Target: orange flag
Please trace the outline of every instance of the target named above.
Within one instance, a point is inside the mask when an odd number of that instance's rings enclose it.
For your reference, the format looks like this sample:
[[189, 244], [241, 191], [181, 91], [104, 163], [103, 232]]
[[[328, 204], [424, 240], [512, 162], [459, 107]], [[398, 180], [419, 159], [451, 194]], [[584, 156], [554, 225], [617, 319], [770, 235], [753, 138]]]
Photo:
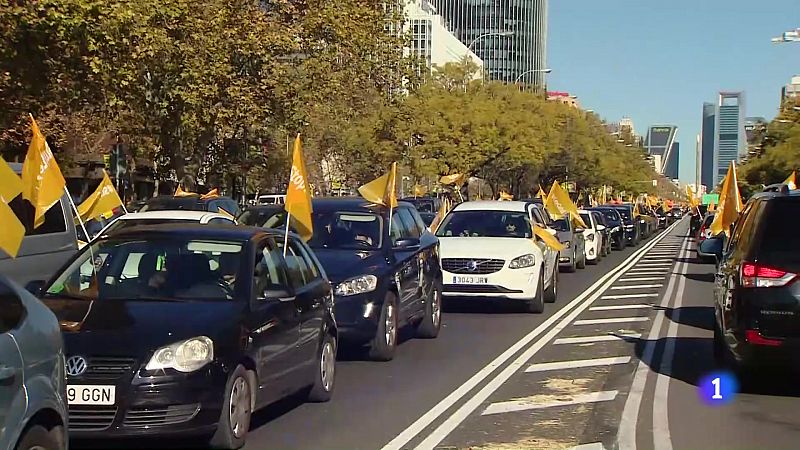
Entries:
[[61, 197], [65, 193], [66, 183], [52, 152], [32, 115], [31, 116], [31, 127], [33, 135], [23, 164], [22, 173], [23, 192], [22, 197], [30, 202], [35, 207], [34, 220], [34, 229], [44, 223], [44, 215]]

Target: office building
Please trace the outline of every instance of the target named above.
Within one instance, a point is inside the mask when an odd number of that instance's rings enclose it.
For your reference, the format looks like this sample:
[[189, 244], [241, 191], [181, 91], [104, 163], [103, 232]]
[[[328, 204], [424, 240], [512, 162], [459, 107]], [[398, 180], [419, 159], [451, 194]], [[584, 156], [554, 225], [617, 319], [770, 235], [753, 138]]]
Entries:
[[781, 93], [781, 103], [787, 99], [797, 99], [800, 95], [800, 75], [794, 75], [791, 79], [789, 83], [782, 88]]
[[544, 71], [546, 67], [547, 17], [548, 0], [430, 0], [440, 15], [444, 18], [449, 30], [463, 43], [473, 50], [484, 63], [486, 72], [490, 79], [534, 85], [542, 88], [546, 86]]
[[677, 126], [673, 125], [657, 125], [649, 128], [645, 138], [644, 147], [647, 152], [652, 158], [655, 170], [671, 179], [677, 178], [678, 158], [678, 145], [675, 141], [677, 133]]
[[701, 154], [700, 159], [700, 181], [709, 191], [713, 190], [715, 186], [714, 165], [714, 143], [717, 109], [716, 105], [709, 103], [704, 103], [703, 108], [701, 134], [700, 150]]
[[745, 131], [747, 146], [747, 154], [745, 158], [749, 158], [760, 155], [768, 124], [768, 121], [763, 117], [747, 117], [745, 120]]
[[474, 78], [480, 78], [483, 71], [483, 63], [481, 59], [447, 29], [445, 19], [438, 14], [436, 8], [427, 0], [411, 0], [406, 3], [404, 12], [406, 17], [406, 26], [410, 28], [411, 46], [408, 50], [411, 54], [418, 57], [429, 72], [435, 66], [443, 66], [448, 63], [461, 61], [466, 56], [479, 66]]
[[708, 189], [712, 190], [725, 176], [731, 161], [740, 162], [747, 152], [746, 134], [744, 129], [745, 121], [745, 100], [743, 92], [720, 92], [718, 98], [716, 109], [714, 141], [714, 157], [713, 166], [714, 182]]

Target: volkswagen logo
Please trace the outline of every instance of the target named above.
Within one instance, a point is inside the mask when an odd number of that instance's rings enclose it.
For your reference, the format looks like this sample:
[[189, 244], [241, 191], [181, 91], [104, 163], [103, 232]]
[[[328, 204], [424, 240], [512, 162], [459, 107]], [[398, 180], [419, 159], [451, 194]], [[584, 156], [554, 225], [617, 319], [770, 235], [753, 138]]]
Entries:
[[87, 361], [84, 357], [78, 356], [73, 356], [68, 358], [66, 362], [66, 373], [70, 376], [76, 377], [81, 375], [85, 373], [88, 367]]
[[472, 260], [467, 263], [467, 270], [471, 271], [472, 272], [476, 271], [478, 267], [478, 263], [476, 261]]

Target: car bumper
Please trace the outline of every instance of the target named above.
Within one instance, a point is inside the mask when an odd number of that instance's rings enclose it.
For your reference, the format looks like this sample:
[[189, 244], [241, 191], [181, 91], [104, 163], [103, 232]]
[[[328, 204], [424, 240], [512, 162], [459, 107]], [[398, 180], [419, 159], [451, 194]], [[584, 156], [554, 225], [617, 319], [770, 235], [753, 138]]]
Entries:
[[[116, 383], [115, 405], [105, 406], [73, 405], [69, 407], [69, 434], [71, 439], [107, 439], [133, 437], [163, 437], [198, 436], [213, 432], [216, 428], [221, 413], [228, 371], [219, 364], [214, 363], [194, 373], [154, 377], [141, 377], [137, 375], [130, 379]], [[115, 384], [96, 381], [69, 382], [69, 386], [84, 384], [103, 385]]]
[[374, 337], [377, 330], [377, 326], [386, 293], [380, 289], [367, 293], [343, 297], [336, 296], [334, 311], [339, 337], [343, 342], [356, 343], [362, 343], [368, 341]]
[[[458, 297], [484, 297], [514, 299], [530, 299], [536, 297], [538, 282], [539, 270], [538, 265], [530, 268], [520, 269], [506, 269], [490, 274], [481, 274], [475, 275], [459, 274], [443, 271], [443, 296]], [[472, 281], [468, 283], [464, 279]]]

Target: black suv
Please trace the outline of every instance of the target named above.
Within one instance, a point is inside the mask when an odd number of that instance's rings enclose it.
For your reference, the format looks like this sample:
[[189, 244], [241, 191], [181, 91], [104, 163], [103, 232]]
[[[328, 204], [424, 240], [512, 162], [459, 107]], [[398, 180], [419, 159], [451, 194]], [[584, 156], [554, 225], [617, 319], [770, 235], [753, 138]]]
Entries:
[[719, 261], [715, 284], [715, 327], [714, 346], [715, 356], [723, 360], [731, 359], [740, 370], [762, 362], [789, 362], [797, 359], [796, 344], [800, 343], [800, 284], [796, 283], [800, 269], [800, 240], [797, 235], [796, 218], [800, 216], [800, 191], [784, 191], [756, 194], [748, 203], [732, 228], [729, 241], [723, 235], [708, 239], [701, 244], [701, 251], [716, 255]]
[[618, 211], [623, 221], [623, 229], [625, 242], [629, 246], [634, 246], [638, 245], [642, 238], [642, 230], [640, 226], [640, 221], [643, 222], [643, 220], [637, 218], [633, 218], [633, 204], [624, 204], [620, 205], [610, 205]]
[[418, 212], [410, 203], [402, 202], [393, 211], [390, 224], [388, 208], [373, 204], [360, 197], [350, 198], [325, 198], [313, 200], [313, 217], [314, 235], [309, 243], [322, 263], [334, 287], [336, 320], [342, 340], [358, 346], [368, 344], [370, 358], [376, 360], [389, 360], [393, 358], [398, 340], [400, 326], [410, 324], [416, 327], [417, 336], [427, 338], [437, 337], [441, 323], [442, 273], [439, 258], [439, 240], [428, 229]]
[[596, 211], [602, 214], [605, 224], [610, 235], [610, 241], [613, 250], [623, 250], [626, 245], [626, 238], [623, 218], [619, 211], [616, 207], [606, 206], [600, 206], [589, 209], [592, 211]]

